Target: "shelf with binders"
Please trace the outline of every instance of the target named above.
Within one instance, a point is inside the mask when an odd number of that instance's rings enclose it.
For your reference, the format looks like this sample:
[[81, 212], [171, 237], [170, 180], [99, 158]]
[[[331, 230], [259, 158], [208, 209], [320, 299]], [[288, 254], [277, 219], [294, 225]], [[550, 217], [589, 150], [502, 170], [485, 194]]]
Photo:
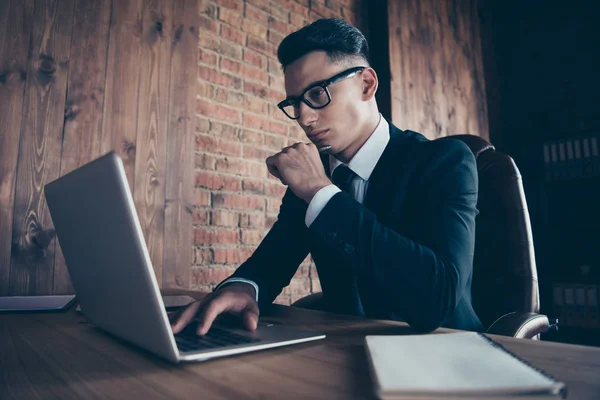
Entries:
[[564, 283], [553, 283], [553, 317], [559, 319], [559, 327], [574, 327], [583, 328], [600, 329], [600, 320], [598, 310], [599, 299], [598, 295], [600, 285], [596, 284], [587, 284], [566, 282]]
[[548, 341], [559, 342], [600, 347], [600, 320], [598, 310], [600, 284], [588, 284], [565, 282], [553, 283], [553, 305], [552, 314], [548, 316], [552, 319], [557, 318], [559, 322], [557, 331], [550, 331], [542, 335], [542, 339]]
[[543, 147], [544, 173], [546, 182], [565, 181], [600, 177], [600, 134], [590, 134], [574, 138], [549, 140], [544, 142]]

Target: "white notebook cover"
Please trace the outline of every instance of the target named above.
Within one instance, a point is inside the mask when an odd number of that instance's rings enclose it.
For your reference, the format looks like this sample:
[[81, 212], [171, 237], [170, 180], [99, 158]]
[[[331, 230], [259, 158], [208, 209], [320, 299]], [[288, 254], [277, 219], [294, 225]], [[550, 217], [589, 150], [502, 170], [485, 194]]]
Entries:
[[377, 395], [381, 397], [421, 397], [430, 396], [479, 397], [554, 395], [560, 395], [564, 389], [564, 384], [555, 380], [521, 361], [485, 336], [475, 332], [400, 336], [366, 336], [365, 342]]

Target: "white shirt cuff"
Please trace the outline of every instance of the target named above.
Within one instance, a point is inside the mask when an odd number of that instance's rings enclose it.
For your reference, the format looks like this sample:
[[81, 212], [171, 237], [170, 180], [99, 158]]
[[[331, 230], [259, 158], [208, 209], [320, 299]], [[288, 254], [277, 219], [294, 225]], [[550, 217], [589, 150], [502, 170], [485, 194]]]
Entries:
[[213, 291], [217, 291], [218, 290], [227, 284], [239, 282], [248, 284], [254, 287], [255, 291], [255, 298], [256, 302], [258, 302], [258, 298], [259, 290], [258, 286], [254, 281], [242, 278], [234, 277], [225, 280], [215, 287]]
[[320, 189], [314, 196], [309, 204], [308, 208], [305, 215], [305, 223], [308, 228], [311, 225], [332, 197], [336, 194], [342, 191], [335, 185], [331, 184]]

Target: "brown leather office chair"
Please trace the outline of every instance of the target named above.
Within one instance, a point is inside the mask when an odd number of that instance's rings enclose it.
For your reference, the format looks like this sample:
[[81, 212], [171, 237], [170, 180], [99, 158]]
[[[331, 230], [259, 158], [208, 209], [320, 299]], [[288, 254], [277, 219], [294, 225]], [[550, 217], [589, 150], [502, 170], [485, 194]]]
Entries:
[[[477, 206], [479, 213], [476, 219], [476, 234], [472, 288], [473, 306], [488, 333], [524, 338], [539, 339], [539, 334], [548, 330], [549, 322], [547, 316], [539, 314], [539, 291], [530, 220], [520, 173], [512, 158], [495, 150], [493, 145], [481, 138], [473, 135], [454, 135], [437, 140], [459, 139], [469, 146], [476, 158], [479, 178], [479, 196]], [[321, 293], [317, 293], [298, 300], [293, 306], [313, 309], [318, 308]]]

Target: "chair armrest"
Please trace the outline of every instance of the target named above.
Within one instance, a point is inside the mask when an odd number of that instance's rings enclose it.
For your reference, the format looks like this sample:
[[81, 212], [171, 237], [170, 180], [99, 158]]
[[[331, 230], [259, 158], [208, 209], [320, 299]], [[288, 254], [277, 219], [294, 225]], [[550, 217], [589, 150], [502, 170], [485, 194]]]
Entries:
[[529, 312], [512, 312], [502, 316], [492, 323], [490, 327], [488, 328], [487, 333], [514, 337], [518, 338], [537, 339], [539, 334], [548, 331], [549, 325], [549, 320], [547, 316], [541, 314]]
[[295, 307], [314, 310], [322, 311], [322, 292], [317, 292], [319, 293], [314, 293], [300, 299], [293, 303], [292, 306]]

